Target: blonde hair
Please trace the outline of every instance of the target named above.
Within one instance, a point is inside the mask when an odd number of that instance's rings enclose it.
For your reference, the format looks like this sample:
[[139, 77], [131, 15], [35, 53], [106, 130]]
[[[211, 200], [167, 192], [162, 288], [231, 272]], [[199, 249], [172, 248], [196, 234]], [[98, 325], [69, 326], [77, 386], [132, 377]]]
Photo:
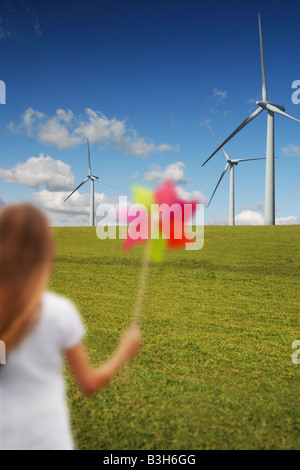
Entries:
[[54, 256], [54, 248], [52, 234], [48, 221], [41, 210], [29, 204], [6, 206], [0, 211], [0, 339], [5, 342], [7, 353], [14, 349], [36, 324], [38, 317], [38, 309], [52, 265]]

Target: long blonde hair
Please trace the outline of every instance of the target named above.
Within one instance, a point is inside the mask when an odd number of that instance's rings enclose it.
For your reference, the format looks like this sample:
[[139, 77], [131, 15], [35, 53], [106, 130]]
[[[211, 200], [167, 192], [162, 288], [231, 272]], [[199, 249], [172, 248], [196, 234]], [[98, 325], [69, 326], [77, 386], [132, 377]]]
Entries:
[[38, 308], [52, 265], [54, 254], [54, 249], [52, 233], [45, 215], [37, 208], [29, 204], [6, 206], [0, 211], [0, 340], [4, 341], [7, 353], [14, 349], [36, 324]]

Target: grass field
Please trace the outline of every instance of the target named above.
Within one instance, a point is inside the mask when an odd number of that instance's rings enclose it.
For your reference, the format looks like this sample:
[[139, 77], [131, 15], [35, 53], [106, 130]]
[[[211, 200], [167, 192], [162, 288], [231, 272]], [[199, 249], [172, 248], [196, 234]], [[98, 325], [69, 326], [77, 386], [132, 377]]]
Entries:
[[[144, 337], [143, 351], [132, 366], [130, 380], [125, 370], [121, 371], [108, 387], [90, 399], [83, 398], [67, 372], [68, 394], [77, 449], [300, 449], [299, 367], [291, 363], [292, 342], [300, 338], [300, 273], [299, 226], [262, 227], [206, 227], [205, 232], [205, 245], [201, 251], [176, 251], [168, 252], [162, 265], [151, 267], [141, 324]], [[124, 253], [118, 240], [99, 241], [93, 228], [56, 228], [55, 233], [57, 244], [57, 260], [51, 289], [72, 299], [78, 306], [88, 330], [86, 345], [94, 365], [106, 360], [116, 346], [121, 332], [131, 320], [133, 303], [139, 278], [142, 250], [138, 248], [129, 253]]]

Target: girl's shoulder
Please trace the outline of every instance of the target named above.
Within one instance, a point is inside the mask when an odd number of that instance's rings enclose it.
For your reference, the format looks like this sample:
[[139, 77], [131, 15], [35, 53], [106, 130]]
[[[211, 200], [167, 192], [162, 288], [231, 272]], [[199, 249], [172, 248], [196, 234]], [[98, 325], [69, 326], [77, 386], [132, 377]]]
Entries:
[[42, 302], [43, 308], [49, 309], [50, 310], [54, 313], [58, 311], [54, 308], [58, 308], [60, 312], [63, 310], [75, 309], [76, 311], [76, 308], [73, 302], [67, 298], [51, 291], [45, 291], [42, 298]]
[[49, 335], [50, 329], [60, 341], [60, 345], [63, 349], [67, 349], [80, 340], [85, 333], [85, 329], [78, 311], [73, 302], [66, 298], [50, 291], [46, 291], [43, 295], [42, 302], [42, 322], [47, 329]]

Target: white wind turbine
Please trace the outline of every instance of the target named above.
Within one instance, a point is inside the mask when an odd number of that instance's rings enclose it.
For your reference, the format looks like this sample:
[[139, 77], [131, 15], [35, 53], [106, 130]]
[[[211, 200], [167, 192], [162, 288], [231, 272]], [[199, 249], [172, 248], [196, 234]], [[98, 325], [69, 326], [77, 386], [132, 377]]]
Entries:
[[265, 189], [265, 210], [264, 221], [265, 225], [275, 225], [275, 160], [274, 149], [275, 145], [274, 138], [274, 113], [280, 114], [293, 120], [299, 122], [299, 120], [285, 113], [285, 107], [273, 103], [268, 100], [266, 77], [265, 71], [264, 52], [262, 35], [261, 20], [259, 13], [259, 25], [260, 47], [261, 62], [262, 82], [262, 101], [257, 101], [258, 108], [247, 118], [243, 122], [214, 152], [203, 164], [203, 166], [228, 142], [240, 131], [263, 111], [266, 110], [268, 114], [267, 133], [266, 160]]
[[107, 184], [102, 181], [96, 176], [92, 175], [91, 163], [90, 154], [89, 140], [87, 138], [88, 152], [88, 157], [89, 173], [86, 178], [80, 185], [75, 188], [65, 200], [64, 202], [65, 202], [82, 186], [89, 180], [91, 181], [91, 185], [90, 204], [90, 225], [93, 226], [95, 225], [94, 206], [94, 181], [97, 181], [111, 188], [116, 189], [116, 188]]
[[[209, 201], [207, 206], [208, 208], [218, 187], [220, 183], [228, 169], [230, 166], [230, 178], [229, 201], [229, 225], [235, 225], [235, 206], [234, 183], [234, 166], [238, 165], [238, 163], [248, 161], [261, 160], [265, 160], [265, 158], [260, 158], [238, 159], [231, 159], [228, 155], [224, 148], [222, 147], [224, 153], [226, 158], [226, 165], [217, 184]], [[206, 125], [210, 130], [219, 144], [220, 144], [218, 139], [209, 125], [207, 121], [205, 121]]]

